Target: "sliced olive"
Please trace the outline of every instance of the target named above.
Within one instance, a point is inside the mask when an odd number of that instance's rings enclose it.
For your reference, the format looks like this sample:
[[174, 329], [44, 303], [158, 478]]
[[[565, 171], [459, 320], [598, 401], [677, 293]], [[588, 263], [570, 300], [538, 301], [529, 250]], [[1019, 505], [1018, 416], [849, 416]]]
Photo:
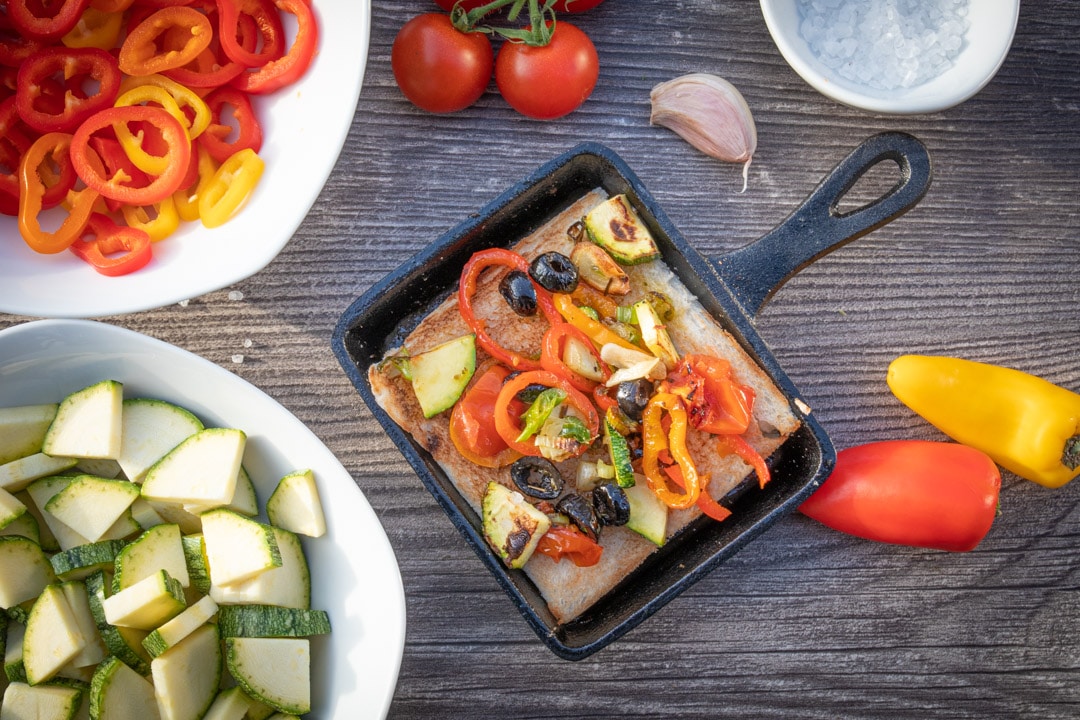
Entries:
[[624, 490], [615, 483], [610, 482], [597, 486], [592, 491], [592, 500], [595, 511], [601, 524], [615, 526], [625, 525], [629, 520], [631, 510], [629, 501]]
[[556, 511], [567, 516], [573, 524], [579, 528], [586, 536], [595, 541], [600, 533], [600, 522], [591, 499], [577, 493], [572, 493], [563, 497], [556, 505]]
[[550, 292], [571, 293], [577, 288], [579, 280], [578, 271], [576, 267], [569, 257], [560, 253], [552, 251], [540, 255], [530, 263], [529, 273], [535, 282]]
[[503, 277], [499, 284], [499, 291], [510, 307], [517, 314], [524, 317], [532, 316], [537, 313], [538, 303], [535, 289], [527, 274], [519, 270], [513, 270]]
[[511, 478], [515, 484], [524, 494], [543, 500], [554, 500], [563, 491], [564, 481], [557, 467], [550, 461], [541, 457], [526, 456], [519, 459], [512, 464], [510, 470]]
[[641, 421], [643, 412], [653, 394], [654, 386], [652, 382], [645, 378], [620, 383], [616, 391], [616, 400], [620, 409], [628, 417], [636, 421]]

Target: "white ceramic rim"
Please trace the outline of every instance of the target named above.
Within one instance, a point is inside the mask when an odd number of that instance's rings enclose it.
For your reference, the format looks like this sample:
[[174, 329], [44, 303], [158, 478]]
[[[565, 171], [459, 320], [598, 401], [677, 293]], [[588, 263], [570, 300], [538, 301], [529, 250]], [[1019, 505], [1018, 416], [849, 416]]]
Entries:
[[817, 59], [799, 33], [797, 0], [760, 0], [763, 16], [774, 42], [789, 65], [808, 83], [822, 94], [846, 105], [870, 111], [893, 114], [916, 114], [940, 111], [968, 100], [988, 84], [1000, 68], [1010, 49], [1018, 20], [1020, 0], [972, 0], [969, 14], [970, 26], [967, 37], [967, 44], [953, 66], [940, 76], [919, 86], [902, 91], [890, 92], [862, 88], [837, 75]]
[[[319, 26], [319, 51], [304, 77], [295, 84], [266, 97], [256, 98], [254, 104], [265, 134], [260, 156], [267, 162], [264, 176], [246, 206], [223, 226], [209, 231], [197, 223], [185, 223], [174, 235], [154, 245], [155, 257], [148, 266], [130, 275], [114, 278], [102, 276], [69, 252], [43, 256], [29, 249], [20, 238], [15, 218], [0, 216], [0, 312], [36, 317], [86, 318], [137, 312], [183, 301], [232, 285], [256, 273], [271, 262], [291, 238], [318, 197], [339, 156], [354, 117], [366, 65], [370, 36], [370, 0], [334, 0], [313, 3]], [[291, 35], [296, 24], [285, 23]]]
[[101, 379], [112, 378], [125, 382], [125, 397], [150, 396], [174, 402], [190, 409], [208, 425], [240, 427], [249, 435], [244, 461], [263, 504], [279, 478], [294, 469], [312, 468], [324, 502], [329, 535], [317, 539], [301, 538], [311, 566], [313, 607], [329, 611], [334, 632], [312, 639], [313, 677], [313, 720], [385, 719], [395, 691], [405, 640], [406, 607], [401, 577], [393, 550], [378, 518], [351, 476], [320, 440], [290, 412], [253, 385], [213, 363], [170, 344], [102, 322], [83, 320], [38, 320], [0, 330], [0, 407], [58, 401], [66, 394]]

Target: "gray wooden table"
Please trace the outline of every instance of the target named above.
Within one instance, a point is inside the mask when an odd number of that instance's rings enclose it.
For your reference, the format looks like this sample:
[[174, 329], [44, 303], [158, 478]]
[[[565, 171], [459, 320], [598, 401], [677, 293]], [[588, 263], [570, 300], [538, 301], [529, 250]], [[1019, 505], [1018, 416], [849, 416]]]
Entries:
[[[318, 202], [291, 242], [266, 269], [246, 281], [180, 305], [104, 320], [151, 335], [201, 355], [259, 386], [304, 421], [343, 462], [380, 516], [398, 557], [407, 596], [408, 631], [391, 718], [523, 717], [1064, 718], [1080, 716], [1080, 483], [1052, 491], [1006, 475], [999, 516], [987, 539], [972, 553], [954, 554], [874, 544], [837, 534], [799, 515], [788, 518], [614, 645], [577, 664], [558, 659], [540, 643], [374, 421], [332, 356], [328, 339], [338, 317], [356, 295], [546, 160], [587, 139], [605, 143], [629, 162], [685, 236], [705, 254], [717, 255], [753, 240], [782, 220], [832, 166], [863, 138], [883, 130], [906, 130], [927, 143], [936, 166], [933, 187], [920, 205], [901, 219], [815, 263], [790, 281], [761, 312], [756, 326], [840, 448], [880, 439], [941, 437], [892, 398], [884, 373], [893, 357], [910, 352], [953, 354], [1017, 367], [1080, 391], [1080, 213], [1080, 13], [1070, 0], [1025, 2], [1012, 51], [997, 77], [977, 97], [947, 112], [895, 118], [846, 108], [814, 92], [785, 64], [769, 37], [756, 2], [612, 0], [575, 20], [597, 44], [603, 66], [597, 91], [577, 113], [553, 122], [532, 122], [515, 114], [492, 89], [474, 107], [450, 116], [431, 116], [408, 105], [395, 86], [388, 57], [395, 32], [411, 15], [435, 9], [430, 0], [374, 0], [371, 47], [364, 86], [345, 149]], [[740, 195], [741, 170], [698, 154], [667, 129], [649, 126], [649, 90], [656, 83], [693, 70], [723, 75], [742, 90], [756, 118], [760, 141], [747, 192]], [[27, 319], [0, 315], [1, 328]]]

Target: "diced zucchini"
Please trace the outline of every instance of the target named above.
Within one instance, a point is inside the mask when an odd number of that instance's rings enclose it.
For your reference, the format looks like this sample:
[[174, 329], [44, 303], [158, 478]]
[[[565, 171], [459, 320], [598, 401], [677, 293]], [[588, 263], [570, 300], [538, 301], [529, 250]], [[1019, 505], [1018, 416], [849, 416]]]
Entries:
[[26, 682], [26, 676], [23, 661], [23, 653], [25, 630], [25, 625], [14, 621], [8, 621], [4, 654], [4, 675], [9, 682]]
[[647, 262], [659, 256], [659, 250], [650, 231], [637, 214], [626, 195], [621, 194], [612, 197], [596, 206], [585, 216], [584, 223], [589, 239], [606, 250], [618, 262], [625, 265], [631, 265]]
[[0, 530], [4, 529], [10, 524], [22, 517], [27, 513], [27, 507], [13, 495], [5, 490], [0, 489]]
[[259, 513], [258, 500], [250, 477], [245, 468], [241, 466], [237, 479], [233, 497], [226, 503], [197, 504], [186, 503], [182, 506], [184, 510], [194, 515], [200, 515], [211, 510], [221, 508], [228, 509], [246, 516], [253, 517]]
[[15, 519], [9, 522], [2, 528], [0, 528], [0, 536], [20, 536], [32, 540], [40, 545], [41, 537], [38, 522], [24, 502], [22, 507], [27, 508], [25, 512]]
[[90, 693], [90, 716], [95, 720], [156, 720], [160, 717], [153, 684], [115, 657], [109, 657], [98, 666], [91, 680]]
[[291, 717], [276, 712], [275, 709], [259, 701], [249, 697], [251, 704], [244, 720], [266, 720], [271, 717], [275, 716], [284, 717]]
[[16, 536], [2, 536], [0, 540], [0, 608], [7, 609], [37, 597], [46, 586], [56, 582], [55, 574], [47, 556], [40, 546], [27, 538]]
[[491, 480], [488, 485], [482, 503], [483, 532], [489, 544], [509, 567], [517, 569], [523, 567], [533, 553], [542, 536], [550, 527], [550, 520], [546, 515], [528, 502], [523, 495]]
[[594, 288], [610, 295], [625, 295], [629, 293], [631, 285], [629, 276], [604, 249], [590, 241], [580, 241], [575, 244], [569, 257], [578, 270], [580, 279]]
[[53, 555], [50, 560], [54, 573], [62, 580], [80, 580], [99, 570], [111, 569], [118, 555], [123, 549], [125, 545], [122, 540], [105, 540], [63, 550]]
[[142, 494], [147, 499], [171, 503], [200, 505], [227, 504], [234, 495], [246, 441], [243, 431], [230, 428], [209, 428], [195, 433], [183, 441], [147, 471], [142, 486]]
[[22, 682], [13, 682], [7, 688], [0, 703], [0, 720], [72, 720], [82, 703], [83, 692], [80, 688], [61, 685], [44, 685], [32, 686]]
[[144, 531], [158, 525], [167, 523], [148, 501], [140, 497], [133, 502], [131, 508], [132, 518]]
[[147, 502], [157, 514], [167, 523], [179, 525], [182, 533], [187, 534], [201, 533], [202, 529], [200, 518], [184, 509], [181, 504], [153, 501]]
[[156, 573], [106, 598], [103, 603], [106, 619], [109, 624], [148, 630], [155, 628], [182, 612], [186, 605], [183, 587], [163, 569]]
[[117, 460], [125, 475], [132, 482], [141, 483], [150, 467], [190, 436], [204, 429], [202, 422], [186, 409], [161, 400], [146, 398], [133, 398], [123, 401], [122, 434], [121, 451]]
[[115, 479], [121, 476], [122, 470], [116, 461], [110, 458], [106, 459], [92, 458], [80, 458], [76, 463], [75, 468], [79, 473], [109, 479]]
[[207, 712], [218, 692], [223, 668], [220, 636], [214, 624], [203, 624], [177, 645], [151, 662], [151, 672], [161, 720], [200, 720]]
[[60, 549], [67, 549], [81, 545], [89, 544], [90, 540], [82, 536], [67, 526], [56, 517], [44, 510], [45, 506], [50, 499], [65, 488], [73, 480], [73, 476], [52, 476], [39, 479], [30, 484], [26, 489], [34, 504], [40, 511], [45, 524], [55, 538]]
[[624, 489], [635, 484], [634, 476], [629, 447], [627, 440], [616, 428], [610, 416], [613, 411], [609, 409], [604, 419], [604, 427], [605, 441], [608, 446], [617, 484]]
[[103, 572], [97, 572], [88, 577], [85, 581], [89, 606], [100, 636], [109, 652], [141, 675], [149, 675], [151, 658], [141, 644], [147, 635], [147, 631], [134, 628], [118, 627], [108, 623], [103, 606], [107, 593], [107, 578]]
[[273, 528], [282, 560], [281, 567], [271, 569], [249, 580], [229, 586], [212, 585], [210, 595], [219, 605], [242, 604], [262, 604], [296, 608], [310, 608], [311, 588], [309, 569], [300, 540], [296, 535], [280, 528]]
[[104, 380], [69, 395], [60, 404], [55, 417], [43, 439], [42, 451], [48, 455], [81, 458], [115, 458], [120, 454], [121, 442], [123, 384], [113, 380]]
[[58, 404], [42, 404], [0, 408], [0, 466], [15, 460], [40, 452], [45, 435], [57, 412]]
[[45, 521], [43, 514], [27, 491], [24, 490], [15, 494], [26, 506], [28, 511], [22, 521], [16, 521], [16, 525], [32, 519], [34, 528], [28, 528], [28, 532], [21, 532], [10, 527], [0, 534], [7, 535], [22, 535], [41, 544], [42, 549], [48, 552], [54, 552], [59, 550], [59, 544]]
[[65, 598], [82, 635], [86, 641], [85, 647], [68, 663], [77, 668], [92, 666], [101, 662], [107, 655], [106, 649], [97, 632], [95, 620], [90, 609], [87, 590], [84, 584], [78, 581], [68, 581], [61, 585]]
[[631, 487], [623, 488], [630, 505], [630, 518], [625, 527], [638, 533], [658, 546], [663, 546], [666, 540], [666, 530], [668, 515], [668, 508], [648, 486], [646, 482], [642, 481]]
[[244, 581], [283, 564], [273, 529], [269, 526], [228, 510], [220, 509], [205, 513], [201, 516], [203, 533], [211, 580], [214, 585], [225, 586]]
[[463, 393], [474, 373], [476, 362], [475, 335], [469, 334], [454, 339], [409, 358], [412, 386], [425, 417], [429, 418], [451, 407]]
[[121, 591], [164, 569], [184, 587], [189, 585], [189, 575], [179, 526], [172, 524], [164, 524], [155, 526], [144, 532], [120, 551], [115, 560], [114, 586]]
[[44, 478], [67, 470], [74, 467], [78, 462], [76, 458], [60, 457], [55, 457], [42, 453], [38, 453], [0, 465], [0, 488], [14, 493], [24, 489], [31, 483], [40, 478]]
[[248, 695], [282, 712], [297, 714], [310, 712], [310, 644], [307, 639], [293, 638], [246, 638], [236, 637], [225, 639], [226, 663], [230, 673]]
[[102, 540], [113, 539], [126, 539], [138, 533], [141, 533], [143, 529], [134, 519], [130, 510], [126, 510], [108, 530], [101, 537]]
[[218, 607], [211, 597], [205, 596], [178, 615], [153, 631], [143, 641], [143, 646], [152, 657], [157, 657], [178, 644], [193, 632], [212, 618], [218, 611]]
[[253, 700], [245, 694], [242, 688], [237, 686], [220, 691], [202, 720], [244, 720], [248, 711], [253, 704]]
[[87, 641], [80, 630], [78, 621], [71, 609], [62, 587], [57, 584], [46, 587], [38, 597], [30, 613], [24, 638], [23, 659], [27, 680], [32, 686], [50, 679], [85, 647]]
[[267, 515], [271, 524], [291, 532], [311, 537], [320, 537], [326, 533], [325, 518], [313, 471], [307, 469], [288, 474], [281, 479], [266, 504]]
[[315, 635], [327, 634], [331, 632], [329, 615], [325, 611], [282, 607], [269, 605], [235, 605], [221, 607], [218, 620], [218, 625], [223, 637], [305, 637]]
[[186, 535], [181, 538], [182, 547], [189, 579], [189, 587], [201, 593], [209, 592], [211, 584], [208, 561], [206, 556], [204, 539], [200, 533], [195, 535]]

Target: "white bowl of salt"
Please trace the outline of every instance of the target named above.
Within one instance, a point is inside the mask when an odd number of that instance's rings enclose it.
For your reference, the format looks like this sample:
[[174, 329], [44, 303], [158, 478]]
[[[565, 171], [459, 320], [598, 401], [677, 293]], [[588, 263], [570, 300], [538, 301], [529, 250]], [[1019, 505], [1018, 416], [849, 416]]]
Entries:
[[849, 106], [882, 113], [911, 114], [935, 112], [964, 102], [982, 89], [1001, 67], [1012, 43], [1019, 12], [1019, 0], [759, 0], [765, 20], [778, 49], [794, 70], [820, 93]]

